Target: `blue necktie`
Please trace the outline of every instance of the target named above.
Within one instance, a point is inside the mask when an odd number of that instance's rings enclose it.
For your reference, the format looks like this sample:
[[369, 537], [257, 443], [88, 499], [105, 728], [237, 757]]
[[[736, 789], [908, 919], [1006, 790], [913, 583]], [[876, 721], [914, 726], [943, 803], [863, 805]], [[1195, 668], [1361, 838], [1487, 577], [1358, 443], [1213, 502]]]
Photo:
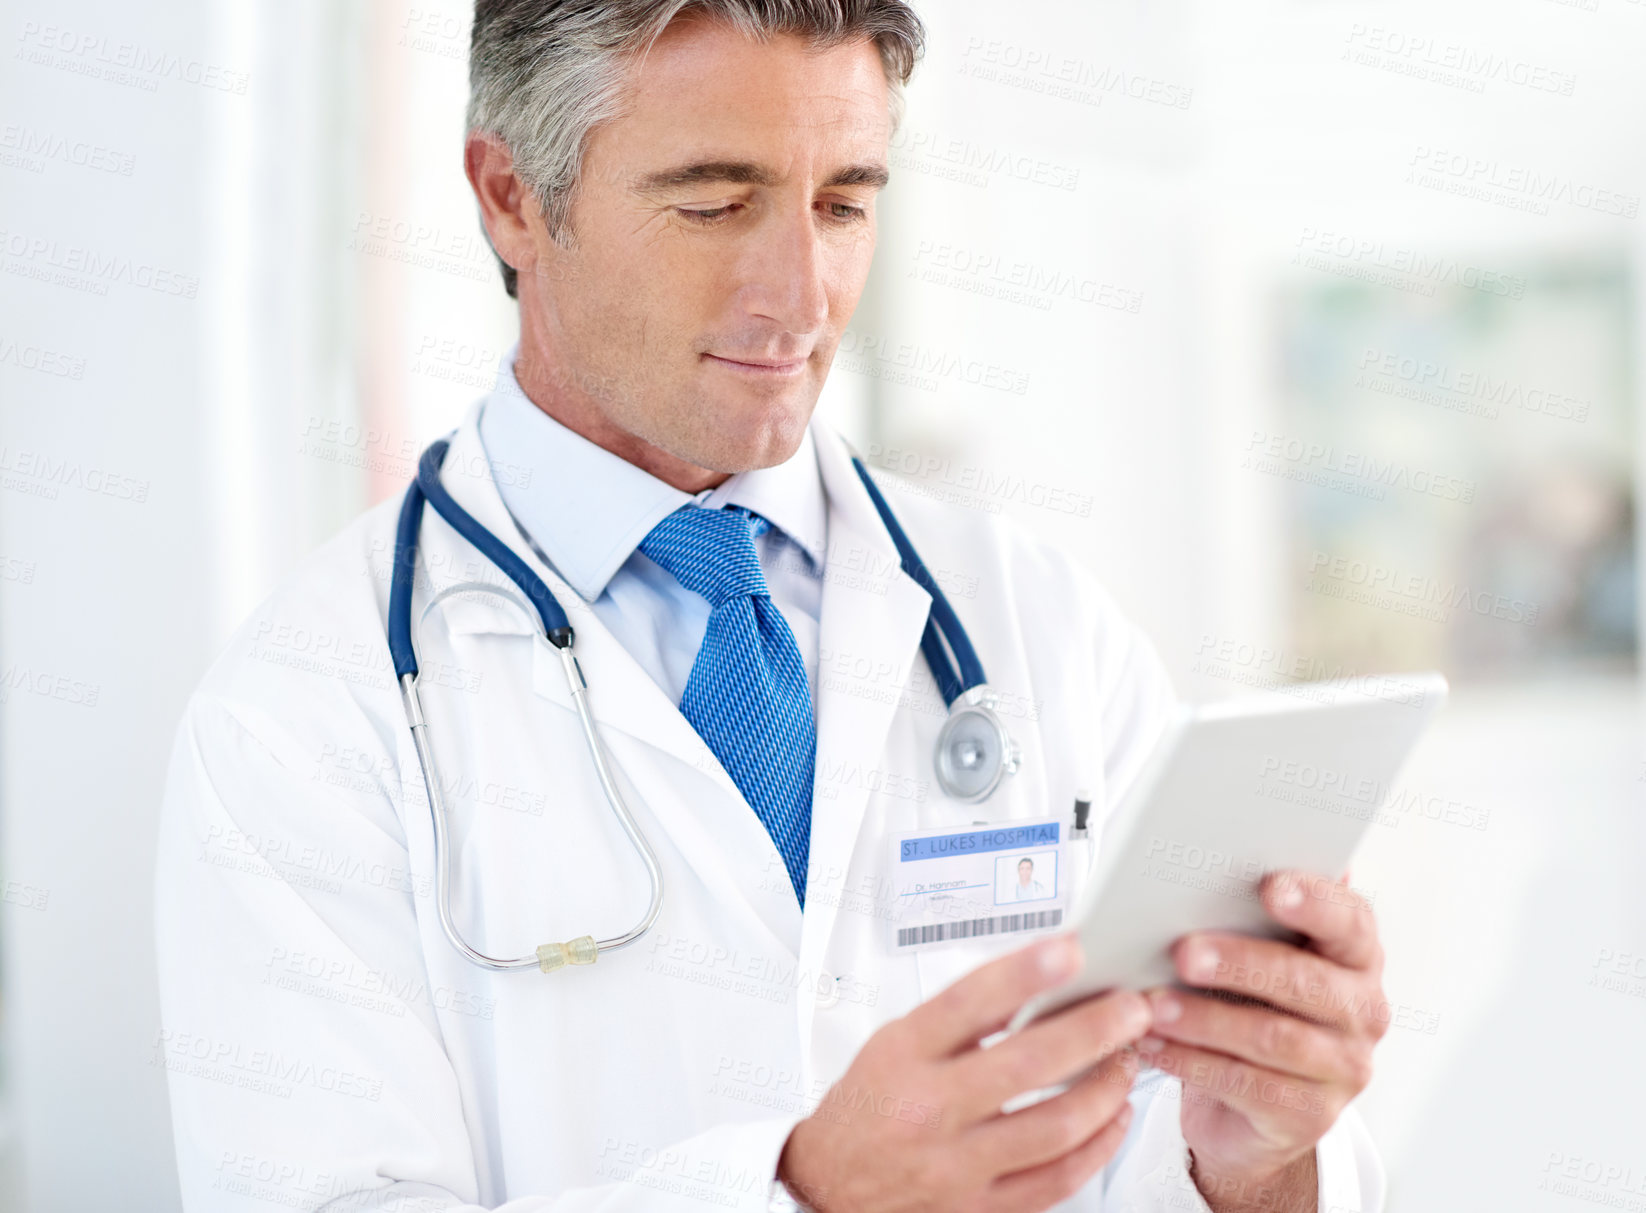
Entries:
[[816, 741], [811, 697], [799, 648], [785, 618], [771, 600], [753, 539], [768, 527], [766, 520], [738, 506], [712, 510], [690, 503], [658, 522], [638, 549], [709, 603], [712, 612], [679, 706], [763, 822], [783, 858], [800, 904], [804, 908]]

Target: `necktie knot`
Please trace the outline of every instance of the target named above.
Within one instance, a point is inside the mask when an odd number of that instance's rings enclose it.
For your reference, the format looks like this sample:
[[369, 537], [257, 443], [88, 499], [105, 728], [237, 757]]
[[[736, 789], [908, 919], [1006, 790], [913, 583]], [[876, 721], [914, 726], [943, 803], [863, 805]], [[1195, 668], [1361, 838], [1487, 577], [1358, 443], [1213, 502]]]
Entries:
[[641, 552], [674, 576], [683, 587], [705, 598], [713, 610], [739, 597], [763, 596], [769, 593], [754, 541], [755, 534], [765, 529], [765, 520], [738, 506], [712, 509], [689, 503], [662, 519], [638, 545]]

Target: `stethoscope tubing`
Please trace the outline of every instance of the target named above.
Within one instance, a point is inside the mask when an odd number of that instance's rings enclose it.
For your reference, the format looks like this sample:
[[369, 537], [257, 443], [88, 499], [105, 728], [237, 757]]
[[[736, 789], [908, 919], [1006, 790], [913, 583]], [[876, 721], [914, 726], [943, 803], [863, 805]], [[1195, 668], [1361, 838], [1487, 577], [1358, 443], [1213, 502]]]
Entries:
[[[965, 692], [986, 682], [983, 666], [957, 614], [921, 559], [861, 460], [854, 455], [851, 460], [897, 549], [903, 571], [931, 596], [931, 610], [922, 636], [921, 647], [946, 706], [951, 706]], [[955, 659], [953, 664], [944, 648], [945, 640]]]
[[[588, 704], [587, 685], [575, 657], [573, 629], [548, 587], [516, 555], [452, 500], [437, 478], [447, 445], [444, 439], [432, 445], [420, 461], [418, 478], [409, 488], [399, 517], [390, 595], [389, 643], [431, 811], [434, 835], [436, 909], [443, 933], [462, 956], [483, 968], [501, 971], [537, 966], [547, 972], [568, 963], [592, 963], [599, 953], [624, 947], [646, 933], [660, 913], [665, 881], [655, 853], [636, 821], [612, 775]], [[632, 928], [618, 935], [598, 941], [589, 936], [540, 946], [531, 956], [494, 958], [469, 945], [457, 926], [451, 904], [451, 847], [449, 819], [438, 767], [418, 688], [419, 668], [410, 620], [417, 536], [425, 501], [497, 566], [527, 595], [545, 628], [543, 638], [556, 649], [604, 796], [646, 867], [651, 894], [646, 912]], [[423, 618], [442, 599], [458, 592], [504, 593], [500, 588], [479, 581], [450, 586], [425, 604]]]
[[[444, 934], [462, 956], [487, 970], [510, 970], [537, 966], [547, 973], [567, 964], [590, 964], [603, 952], [633, 943], [653, 925], [661, 909], [664, 880], [657, 857], [625, 801], [610, 770], [588, 701], [588, 687], [574, 653], [574, 632], [565, 613], [543, 580], [513, 551], [452, 499], [439, 478], [449, 439], [432, 443], [419, 460], [418, 474], [406, 492], [397, 523], [388, 615], [388, 642], [430, 805], [434, 836], [437, 914]], [[536, 612], [543, 627], [543, 637], [557, 652], [602, 791], [646, 867], [651, 893], [646, 913], [628, 932], [598, 941], [589, 936], [540, 946], [532, 956], [494, 958], [469, 945], [458, 928], [451, 907], [451, 854], [450, 823], [429, 730], [418, 688], [419, 666], [411, 619], [418, 535], [426, 503], [518, 587]], [[964, 695], [968, 704], [988, 693], [983, 667], [955, 611], [921, 559], [859, 457], [851, 460], [893, 541], [903, 571], [929, 594], [932, 603], [920, 644], [942, 697], [950, 708]], [[426, 603], [422, 618], [441, 600], [460, 591], [506, 594], [500, 587], [479, 581], [449, 586]]]

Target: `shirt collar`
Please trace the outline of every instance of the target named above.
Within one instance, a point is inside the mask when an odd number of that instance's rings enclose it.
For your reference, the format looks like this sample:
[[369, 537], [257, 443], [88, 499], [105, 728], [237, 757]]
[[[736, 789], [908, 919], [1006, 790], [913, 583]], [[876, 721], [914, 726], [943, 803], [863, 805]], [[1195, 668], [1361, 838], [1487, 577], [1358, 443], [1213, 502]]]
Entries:
[[483, 403], [479, 424], [481, 441], [508, 512], [558, 572], [586, 602], [594, 602], [656, 523], [693, 499], [711, 509], [732, 503], [757, 512], [802, 550], [814, 571], [821, 571], [825, 542], [827, 511], [813, 436], [808, 428], [796, 453], [780, 465], [737, 473], [715, 488], [691, 496], [597, 445], [550, 417], [526, 396], [514, 375], [518, 340], [506, 352], [495, 387]]

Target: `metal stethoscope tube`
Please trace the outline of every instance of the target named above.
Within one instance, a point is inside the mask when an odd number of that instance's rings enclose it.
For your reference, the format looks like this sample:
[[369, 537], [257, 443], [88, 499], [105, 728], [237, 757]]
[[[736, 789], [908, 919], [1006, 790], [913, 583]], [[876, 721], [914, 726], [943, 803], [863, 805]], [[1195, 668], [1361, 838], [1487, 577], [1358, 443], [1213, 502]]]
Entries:
[[[587, 685], [569, 643], [556, 649], [604, 795], [646, 867], [651, 890], [649, 907], [636, 925], [620, 935], [596, 941], [590, 936], [540, 946], [533, 955], [508, 959], [493, 958], [472, 947], [462, 936], [451, 909], [451, 851], [450, 826], [437, 762], [417, 686], [417, 673], [402, 675], [400, 686], [431, 809], [434, 837], [436, 906], [442, 929], [457, 951], [475, 964], [496, 971], [536, 966], [548, 972], [565, 964], [592, 963], [599, 952], [620, 948], [637, 940], [656, 920], [662, 905], [664, 879], [655, 854], [614, 781], [587, 702]], [[429, 612], [447, 597], [461, 593], [491, 593], [518, 607], [524, 605], [501, 588], [481, 582], [466, 582], [447, 587], [428, 601], [418, 619], [418, 634]], [[535, 643], [550, 643], [543, 637], [535, 637]]]

